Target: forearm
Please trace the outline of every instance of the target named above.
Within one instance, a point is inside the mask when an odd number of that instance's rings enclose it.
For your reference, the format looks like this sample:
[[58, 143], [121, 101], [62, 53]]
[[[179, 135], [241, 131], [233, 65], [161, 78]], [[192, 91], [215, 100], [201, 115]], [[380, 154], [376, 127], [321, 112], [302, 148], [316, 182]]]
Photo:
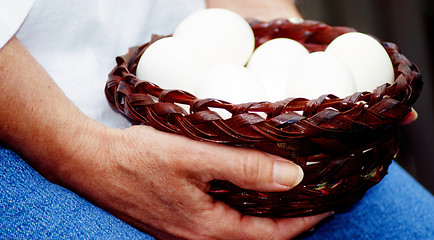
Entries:
[[54, 177], [56, 171], [79, 150], [84, 150], [84, 139], [90, 140], [89, 138], [101, 129], [97, 123], [84, 116], [62, 92], [47, 73], [26, 50], [17, 39], [13, 38], [0, 52], [0, 122], [0, 141], [16, 150], [39, 171], [50, 177]]
[[251, 17], [260, 20], [265, 20], [263, 21], [271, 20], [276, 18], [301, 19], [301, 16], [292, 0], [206, 0], [207, 6], [209, 8], [224, 8], [232, 10], [244, 17]]

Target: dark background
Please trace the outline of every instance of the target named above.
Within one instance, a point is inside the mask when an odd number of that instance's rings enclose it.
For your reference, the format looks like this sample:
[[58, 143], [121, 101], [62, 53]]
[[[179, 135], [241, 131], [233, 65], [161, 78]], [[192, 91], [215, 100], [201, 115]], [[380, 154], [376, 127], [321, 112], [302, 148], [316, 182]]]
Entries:
[[334, 26], [347, 26], [352, 27], [362, 32], [374, 35], [382, 40], [397, 43], [403, 53], [420, 68], [424, 80], [424, 87], [421, 96], [415, 105], [415, 108], [419, 114], [418, 120], [410, 125], [402, 128], [401, 146], [397, 161], [402, 166], [433, 194], [434, 192], [434, 87], [433, 81], [434, 77], [434, 0], [300, 0], [296, 3], [304, 19], [318, 20]]

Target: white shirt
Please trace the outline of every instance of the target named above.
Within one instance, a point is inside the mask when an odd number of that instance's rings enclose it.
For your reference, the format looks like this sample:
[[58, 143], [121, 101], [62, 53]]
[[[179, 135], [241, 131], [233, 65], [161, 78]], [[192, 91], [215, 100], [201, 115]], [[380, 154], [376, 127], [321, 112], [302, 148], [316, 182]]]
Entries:
[[[110, 108], [104, 94], [104, 88], [108, 74], [115, 66], [115, 57], [126, 53], [129, 47], [142, 44], [150, 40], [151, 34], [167, 34], [172, 33], [180, 21], [192, 13], [205, 8], [205, 2], [201, 0], [133, 0], [128, 1], [116, 0], [58, 0], [54, 1], [46, 0], [17, 0], [0, 0], [0, 14], [14, 10], [13, 17], [6, 15], [0, 17], [0, 28], [6, 25], [13, 30], [0, 31], [0, 46], [4, 45], [15, 33], [18, 38], [45, 69], [70, 99], [88, 116], [108, 126], [123, 128], [130, 126], [129, 122], [122, 116]], [[11, 20], [4, 25], [4, 18]]]
[[4, 46], [12, 37], [17, 32], [24, 20], [31, 8], [33, 4], [34, 0], [0, 0], [0, 48]]

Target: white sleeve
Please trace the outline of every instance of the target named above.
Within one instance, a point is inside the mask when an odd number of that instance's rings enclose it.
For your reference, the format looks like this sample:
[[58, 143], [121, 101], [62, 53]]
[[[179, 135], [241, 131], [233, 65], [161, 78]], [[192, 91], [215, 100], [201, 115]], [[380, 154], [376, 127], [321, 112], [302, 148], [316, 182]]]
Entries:
[[0, 0], [0, 49], [13, 37], [20, 27], [25, 19], [31, 8], [33, 4], [34, 0]]

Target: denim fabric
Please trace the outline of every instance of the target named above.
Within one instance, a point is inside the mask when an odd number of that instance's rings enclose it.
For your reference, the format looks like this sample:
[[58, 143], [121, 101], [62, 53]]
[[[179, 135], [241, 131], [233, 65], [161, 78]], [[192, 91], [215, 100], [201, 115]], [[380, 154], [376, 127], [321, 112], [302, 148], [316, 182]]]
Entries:
[[97, 207], [70, 191], [46, 180], [35, 171], [13, 152], [8, 150], [2, 149], [0, 145], [0, 184], [1, 188], [0, 199], [0, 239], [154, 239], [130, 226]]
[[[152, 239], [151, 237], [139, 231], [66, 189], [51, 183], [46, 180], [36, 172], [12, 151], [0, 147], [0, 182], [1, 186], [0, 203], [0, 239]], [[318, 226], [315, 231], [304, 235], [300, 238], [307, 239], [434, 239], [434, 197], [421, 186], [400, 167], [394, 162], [390, 168], [390, 172], [383, 181], [369, 191], [364, 198], [351, 209], [347, 211], [335, 214], [332, 218]]]
[[312, 240], [339, 239], [379, 239], [384, 240], [388, 239], [423, 240], [434, 239], [434, 196], [424, 188], [397, 164], [393, 162], [389, 169], [389, 173], [382, 181], [367, 192], [362, 200], [346, 211], [335, 214], [331, 219], [322, 224], [311, 234], [307, 234], [301, 239]]

